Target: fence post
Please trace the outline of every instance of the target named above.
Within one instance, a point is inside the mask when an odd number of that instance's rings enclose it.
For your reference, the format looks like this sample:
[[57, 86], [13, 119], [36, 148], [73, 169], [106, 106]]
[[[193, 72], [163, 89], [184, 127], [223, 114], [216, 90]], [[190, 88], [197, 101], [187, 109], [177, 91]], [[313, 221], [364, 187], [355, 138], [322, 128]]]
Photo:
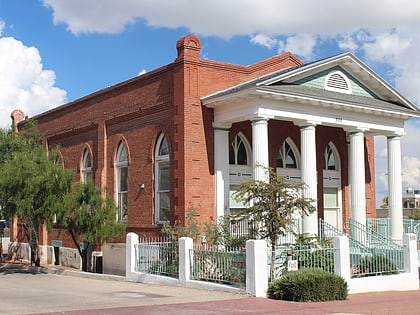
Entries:
[[403, 235], [404, 255], [404, 269], [408, 272], [413, 274], [418, 280], [418, 260], [417, 243], [417, 239], [415, 234], [409, 233]]
[[248, 240], [246, 243], [246, 289], [247, 293], [253, 296], [258, 297], [266, 297], [268, 286], [268, 276], [267, 253], [267, 244], [265, 240]]
[[179, 240], [179, 280], [181, 284], [182, 285], [186, 285], [187, 281], [191, 280], [190, 279], [190, 269], [191, 267], [190, 252], [193, 248], [193, 239], [188, 237], [181, 237]]
[[126, 239], [126, 280], [132, 280], [132, 275], [135, 271], [136, 258], [135, 251], [135, 245], [139, 243], [139, 238], [137, 234], [131, 232], [127, 234]]
[[334, 273], [342, 277], [348, 282], [351, 278], [350, 263], [350, 252], [349, 241], [347, 236], [337, 236], [333, 238], [334, 250]]

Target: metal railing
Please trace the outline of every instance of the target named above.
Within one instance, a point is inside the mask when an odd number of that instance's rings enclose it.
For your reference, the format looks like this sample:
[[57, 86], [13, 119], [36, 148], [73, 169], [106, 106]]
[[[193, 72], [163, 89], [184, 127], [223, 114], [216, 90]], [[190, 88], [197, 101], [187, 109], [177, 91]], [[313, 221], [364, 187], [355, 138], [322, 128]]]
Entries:
[[[293, 248], [282, 246], [276, 246], [275, 256], [274, 279], [279, 277], [290, 268], [290, 264], [293, 263], [293, 266], [298, 269], [307, 268], [318, 268], [334, 274], [334, 254], [335, 250], [332, 245], [325, 244], [321, 245], [308, 248]], [[271, 249], [268, 252], [268, 266], [270, 269], [272, 258]]]
[[201, 280], [227, 284], [241, 287], [246, 284], [246, 254], [243, 248], [232, 248], [216, 247], [195, 246], [190, 252], [190, 258], [192, 262], [191, 267], [191, 278], [195, 280]]
[[163, 275], [178, 278], [179, 270], [179, 249], [178, 242], [173, 242], [165, 240], [164, 241], [160, 240], [151, 241], [149, 240], [135, 245], [136, 264], [135, 269], [138, 272], [143, 272], [152, 274]]

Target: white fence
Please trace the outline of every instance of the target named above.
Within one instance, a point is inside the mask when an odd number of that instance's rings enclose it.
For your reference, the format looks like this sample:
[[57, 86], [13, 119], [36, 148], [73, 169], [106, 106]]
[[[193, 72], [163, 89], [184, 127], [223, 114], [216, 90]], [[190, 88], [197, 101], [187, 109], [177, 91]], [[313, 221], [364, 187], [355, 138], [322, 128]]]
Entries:
[[[385, 291], [396, 290], [419, 290], [419, 278], [417, 252], [416, 235], [412, 234], [406, 234], [403, 236], [404, 254], [404, 272], [397, 274], [366, 277], [354, 278], [351, 277], [351, 271], [350, 250], [348, 238], [344, 236], [333, 237], [334, 247], [334, 272], [342, 277], [347, 281], [349, 289], [349, 293], [356, 293]], [[193, 240], [190, 238], [181, 238], [179, 242], [179, 275], [177, 279], [165, 276], [154, 275], [136, 271], [136, 257], [135, 248], [139, 241], [138, 235], [134, 233], [127, 234], [126, 249], [126, 281], [176, 285], [206, 289], [222, 290], [233, 292], [243, 292], [243, 290], [226, 285], [202, 281], [192, 280], [191, 275], [191, 266], [190, 251], [193, 250]], [[249, 240], [246, 244], [246, 293], [258, 297], [265, 297], [268, 286], [267, 245], [264, 240]]]

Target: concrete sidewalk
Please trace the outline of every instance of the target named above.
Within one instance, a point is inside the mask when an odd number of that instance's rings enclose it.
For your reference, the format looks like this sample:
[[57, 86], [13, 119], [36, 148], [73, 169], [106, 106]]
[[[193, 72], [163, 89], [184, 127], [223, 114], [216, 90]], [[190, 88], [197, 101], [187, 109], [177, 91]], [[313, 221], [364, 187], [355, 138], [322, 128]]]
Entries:
[[199, 290], [188, 288], [126, 282], [124, 277], [89, 273], [50, 266], [44, 268], [10, 264], [0, 265], [1, 280], [0, 295], [3, 299], [0, 314], [125, 314], [152, 314], [156, 315], [163, 314], [181, 315], [198, 314], [210, 315], [221, 314], [231, 315], [236, 314], [269, 314], [313, 315], [338, 314], [388, 315], [420, 315], [420, 291], [397, 291], [377, 293], [355, 294], [349, 296], [347, 300], [341, 301], [307, 303], [280, 301], [222, 292]]

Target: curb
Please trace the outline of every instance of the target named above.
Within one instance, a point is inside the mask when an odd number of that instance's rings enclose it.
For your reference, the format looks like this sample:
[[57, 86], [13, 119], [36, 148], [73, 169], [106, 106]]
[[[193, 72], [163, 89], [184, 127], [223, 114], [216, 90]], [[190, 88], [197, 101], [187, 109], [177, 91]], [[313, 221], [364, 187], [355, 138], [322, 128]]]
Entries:
[[105, 280], [122, 281], [126, 281], [125, 277], [116, 275], [104, 274], [85, 272], [80, 271], [76, 270], [60, 269], [60, 268], [29, 266], [31, 265], [8, 263], [0, 263], [0, 272], [18, 272], [22, 273], [43, 274], [52, 274], [70, 276], [84, 278]]

